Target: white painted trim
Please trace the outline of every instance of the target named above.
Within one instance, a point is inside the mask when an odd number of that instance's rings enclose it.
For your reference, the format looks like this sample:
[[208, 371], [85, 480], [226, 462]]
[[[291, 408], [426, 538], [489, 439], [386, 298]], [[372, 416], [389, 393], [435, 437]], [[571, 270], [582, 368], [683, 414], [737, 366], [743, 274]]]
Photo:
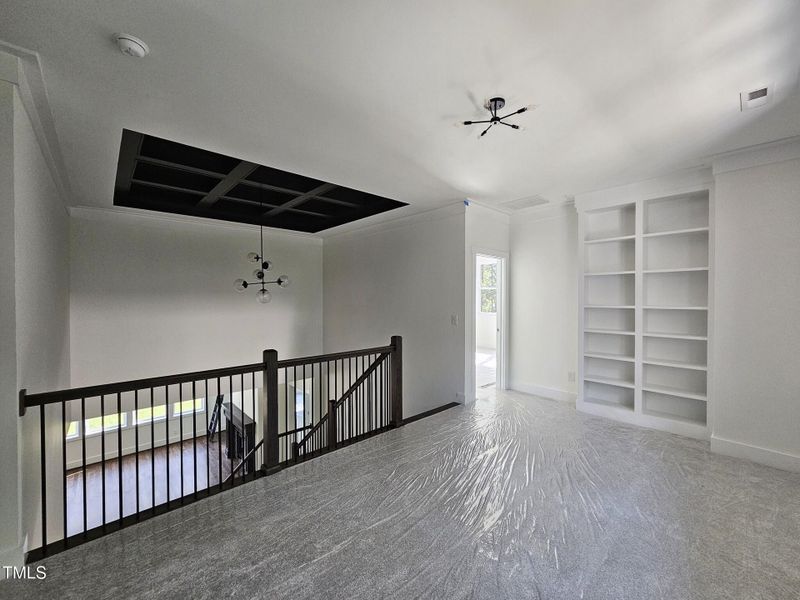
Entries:
[[715, 176], [722, 173], [796, 159], [800, 159], [800, 136], [798, 136], [767, 143], [752, 146], [713, 156], [713, 172]]
[[723, 438], [712, 434], [711, 439], [711, 450], [716, 453], [737, 458], [744, 459], [779, 469], [800, 473], [800, 456]]
[[[344, 230], [335, 227], [331, 232], [320, 232], [320, 236], [329, 244], [355, 236], [362, 236], [376, 234], [417, 224], [447, 218], [465, 213], [466, 206], [462, 202], [458, 202], [401, 216], [391, 219], [376, 223], [367, 223]], [[357, 221], [352, 224], [360, 223]]]
[[18, 60], [16, 56], [0, 51], [0, 80], [13, 85], [18, 85]]
[[711, 167], [702, 166], [677, 172], [666, 176], [625, 185], [576, 195], [575, 202], [578, 211], [590, 210], [611, 207], [643, 200], [666, 197], [701, 190], [708, 189], [713, 182]]
[[559, 204], [543, 205], [520, 210], [513, 214], [513, 219], [510, 220], [511, 224], [533, 222], [543, 220], [561, 218], [574, 214], [576, 210], [575, 205], [573, 201], [567, 201]]
[[466, 198], [470, 205], [480, 206], [480, 207], [497, 212], [505, 216], [507, 221], [510, 221], [510, 217], [515, 211], [498, 206], [484, 203], [484, 202], [474, 200], [470, 198]]
[[39, 55], [37, 53], [15, 45], [0, 41], [0, 51], [17, 58], [18, 62], [17, 89], [23, 106], [31, 122], [39, 146], [63, 203], [65, 207], [72, 203], [73, 198], [50, 106]]
[[546, 387], [520, 382], [513, 382], [509, 385], [509, 389], [528, 394], [564, 402], [572, 403], [576, 402], [577, 394], [564, 390]]
[[[68, 210], [71, 217], [97, 221], [118, 219], [123, 218], [138, 219], [195, 226], [204, 226], [219, 229], [246, 231], [259, 231], [259, 226], [250, 224], [232, 222], [185, 215], [171, 214], [126, 207], [119, 207], [71, 206]], [[264, 227], [265, 232], [275, 236], [300, 238], [319, 245], [323, 244], [323, 239], [315, 234], [268, 227]]]

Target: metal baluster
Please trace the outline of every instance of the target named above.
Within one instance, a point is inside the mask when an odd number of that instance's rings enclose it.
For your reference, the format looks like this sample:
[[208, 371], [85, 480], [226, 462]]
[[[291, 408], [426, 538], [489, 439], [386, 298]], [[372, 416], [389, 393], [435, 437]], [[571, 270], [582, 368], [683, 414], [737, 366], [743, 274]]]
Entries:
[[151, 508], [155, 513], [156, 499], [156, 492], [155, 485], [156, 487], [155, 472], [155, 448], [154, 425], [154, 403], [153, 398], [154, 388], [150, 386], [150, 403], [151, 417], [150, 421], [151, 447]]
[[[222, 473], [222, 452], [221, 448], [222, 444], [222, 437], [221, 431], [222, 423], [221, 419], [222, 415], [219, 415], [217, 425], [217, 435], [218, 457], [218, 476], [219, 474], [218, 485], [219, 489], [222, 489], [223, 480]], [[217, 376], [217, 395], [219, 395], [221, 391], [221, 378]]]
[[[245, 398], [244, 389], [245, 382], [244, 377], [244, 373], [240, 373], [240, 401], [241, 409], [240, 414], [242, 426], [242, 459], [246, 456], [248, 444], [247, 430], [245, 422]], [[243, 483], [245, 481], [246, 469], [245, 471], [246, 465], [242, 465], [240, 478]]]
[[[352, 439], [353, 435], [353, 427], [354, 423], [353, 414], [353, 397], [352, 395], [347, 399], [348, 409], [348, 417], [349, 421], [348, 430], [348, 439]], [[352, 357], [348, 357], [348, 381], [347, 390], [352, 386]]]
[[206, 451], [205, 455], [206, 469], [206, 490], [210, 492], [210, 460], [209, 437], [208, 424], [209, 426], [208, 411], [209, 398], [208, 389], [208, 379], [204, 379], [204, 388], [205, 400], [204, 402], [205, 408], [204, 412], [205, 416], [205, 430], [206, 434], [205, 437]]
[[165, 443], [166, 463], [166, 472], [167, 476], [166, 485], [166, 499], [167, 509], [169, 509], [171, 498], [171, 474], [170, 465], [171, 461], [170, 452], [170, 440], [169, 423], [170, 419], [169, 394], [169, 385], [165, 385], [165, 417], [166, 439]]
[[86, 458], [85, 422], [85, 398], [81, 398], [81, 416], [79, 424], [79, 428], [81, 437], [81, 450], [82, 472], [82, 487], [83, 509], [83, 528], [84, 540], [85, 538], [88, 527], [87, 520], [87, 503]]
[[101, 395], [101, 472], [102, 480], [101, 491], [102, 513], [102, 523], [103, 531], [106, 530], [106, 480], [105, 437], [105, 406], [104, 395]]
[[[251, 376], [252, 378], [251, 384], [252, 386], [251, 401], [252, 407], [251, 405], [254, 424], [254, 438], [252, 442], [254, 449], [256, 444], [255, 435], [255, 431], [258, 431], [258, 426], [255, 420], [256, 413], [255, 412], [255, 397], [256, 393], [255, 372], [252, 372]], [[255, 476], [255, 469], [250, 469], [251, 473], [251, 481]], [[253, 453], [253, 463], [257, 465], [256, 456], [256, 452]], [[266, 418], [266, 415], [261, 415], [262, 420]], [[261, 391], [266, 395], [266, 389]], [[266, 440], [264, 440], [262, 447], [266, 444]], [[250, 452], [246, 450], [245, 452], [245, 456]]]
[[66, 459], [66, 438], [67, 434], [66, 413], [66, 402], [62, 400], [61, 405], [62, 433], [62, 484], [63, 506], [63, 531], [64, 547], [67, 548], [67, 543], [68, 531], [67, 526], [68, 516], [67, 512], [68, 508], [67, 504], [67, 482]]
[[[288, 391], [289, 387], [288, 382], [289, 374], [288, 367], [284, 367], [284, 403], [285, 409], [284, 413], [285, 426], [284, 431], [286, 432], [290, 431], [288, 424], [288, 408], [289, 400]], [[297, 441], [296, 434], [293, 433], [295, 441]]]
[[192, 428], [193, 466], [193, 495], [196, 500], [197, 497], [197, 449], [196, 438], [197, 440], [196, 431], [196, 413], [197, 415], [196, 406], [196, 382], [192, 380], [192, 404], [191, 408], [192, 412]]
[[[233, 487], [235, 483], [234, 468], [234, 462], [235, 446], [236, 442], [235, 437], [235, 431], [232, 430], [233, 424], [234, 409], [233, 384], [233, 375], [229, 375], [230, 407], [230, 419], [227, 424], [227, 441], [226, 443], [228, 456], [230, 463], [231, 473], [230, 477], [231, 483], [231, 487]], [[231, 448], [231, 442], [233, 442], [234, 448]]]
[[138, 411], [138, 388], [134, 393], [135, 406], [132, 419], [135, 432], [135, 464], [136, 468], [135, 487], [136, 496], [135, 500], [136, 520], [138, 521], [140, 517], [140, 503], [139, 496], [140, 492], [139, 475], [139, 434]]
[[47, 505], [46, 482], [46, 460], [45, 409], [46, 405], [43, 404], [39, 406], [40, 416], [40, 445], [41, 491], [42, 513], [42, 548], [44, 554], [47, 550]]
[[122, 467], [122, 422], [121, 399], [121, 393], [117, 392], [117, 442], [118, 458], [117, 462], [118, 470], [118, 497], [119, 519], [121, 525], [123, 514], [123, 490]]
[[184, 500], [184, 471], [183, 448], [183, 441], [184, 437], [183, 428], [183, 382], [179, 383], [179, 396], [177, 412], [179, 423], [179, 435], [180, 439], [179, 444], [180, 468], [180, 498], [182, 504]]

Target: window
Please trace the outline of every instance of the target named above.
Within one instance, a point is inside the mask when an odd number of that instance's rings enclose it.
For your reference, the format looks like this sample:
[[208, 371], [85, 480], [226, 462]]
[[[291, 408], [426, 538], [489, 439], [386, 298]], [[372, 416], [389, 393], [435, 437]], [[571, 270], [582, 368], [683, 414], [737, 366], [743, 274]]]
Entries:
[[90, 436], [103, 432], [114, 431], [121, 427], [124, 428], [127, 426], [127, 413], [115, 414], [109, 414], [104, 417], [98, 417], [90, 418], [85, 420], [85, 435]]
[[480, 266], [480, 312], [485, 313], [497, 313], [497, 262], [490, 264], [485, 264]]
[[204, 397], [192, 400], [184, 400], [173, 405], [173, 417], [191, 415], [195, 413], [204, 411], [205, 403]]
[[69, 424], [66, 435], [66, 439], [70, 440], [78, 438], [80, 433], [79, 425], [80, 425], [79, 421], [71, 421]]
[[166, 418], [166, 405], [159, 405], [152, 408], [148, 407], [139, 409], [138, 411], [134, 411], [133, 416], [133, 420], [135, 424], [145, 424], [151, 422], [151, 416], [153, 421], [159, 421]]

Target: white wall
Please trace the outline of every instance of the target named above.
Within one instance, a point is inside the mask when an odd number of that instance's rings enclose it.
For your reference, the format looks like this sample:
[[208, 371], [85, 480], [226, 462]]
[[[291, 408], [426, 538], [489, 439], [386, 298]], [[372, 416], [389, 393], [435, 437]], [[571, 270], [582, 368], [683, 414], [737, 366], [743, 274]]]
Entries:
[[[327, 352], [386, 345], [392, 335], [403, 335], [404, 353], [404, 416], [408, 417], [450, 402], [463, 400], [464, 384], [464, 253], [464, 205], [456, 205], [412, 217], [325, 238], [324, 254], [324, 347]], [[453, 316], [458, 320], [456, 327], [450, 322]]]
[[[2, 397], [0, 421], [1, 454], [8, 469], [4, 477], [0, 499], [0, 552], [4, 564], [15, 564], [21, 560], [26, 536], [35, 535], [34, 523], [40, 511], [37, 486], [31, 477], [22, 477], [38, 468], [38, 410], [31, 409], [25, 419], [19, 420], [17, 410], [17, 389], [40, 390], [69, 386], [69, 269], [68, 216], [16, 86], [0, 81], [0, 125], [3, 141], [0, 165], [2, 187], [2, 305], [3, 322]], [[53, 465], [61, 458], [57, 452]], [[52, 521], [57, 522], [56, 510]]]
[[245, 259], [247, 252], [258, 250], [258, 228], [136, 215], [128, 213], [82, 209], [72, 210], [71, 263], [72, 320], [71, 325], [72, 385], [85, 385], [258, 362], [264, 349], [275, 348], [283, 358], [317, 354], [322, 350], [322, 241], [308, 236], [265, 230], [265, 254], [274, 264], [273, 275], [287, 274], [293, 283], [286, 289], [273, 288], [273, 301], [263, 306], [256, 301], [254, 290], [237, 293], [232, 286], [236, 277], [251, 278], [255, 265]]
[[18, 422], [17, 415], [17, 385], [15, 281], [14, 214], [13, 113], [14, 85], [0, 80], [0, 455], [7, 466], [11, 467], [0, 488], [0, 561], [3, 565], [20, 563], [21, 553], [19, 546], [19, 493], [17, 461]]
[[[466, 207], [465, 222], [464, 264], [465, 294], [465, 324], [465, 385], [467, 402], [475, 399], [475, 361], [474, 352], [476, 345], [476, 325], [485, 327], [486, 322], [475, 324], [476, 305], [476, 285], [475, 252], [481, 252], [504, 257], [509, 254], [510, 244], [510, 233], [509, 216], [496, 210], [473, 203]], [[498, 381], [502, 381], [501, 365], [503, 350], [501, 347], [498, 353]], [[501, 279], [508, 279], [507, 273]]]
[[577, 213], [572, 205], [559, 207], [536, 209], [513, 218], [511, 230], [510, 303], [510, 388], [563, 400], [574, 400], [577, 392], [577, 384], [568, 375], [577, 371], [578, 300], [577, 295]]
[[717, 173], [715, 189], [716, 228], [715, 255], [716, 274], [713, 359], [714, 381], [712, 450], [752, 459], [779, 467], [800, 471], [800, 347], [800, 158], [777, 163]]

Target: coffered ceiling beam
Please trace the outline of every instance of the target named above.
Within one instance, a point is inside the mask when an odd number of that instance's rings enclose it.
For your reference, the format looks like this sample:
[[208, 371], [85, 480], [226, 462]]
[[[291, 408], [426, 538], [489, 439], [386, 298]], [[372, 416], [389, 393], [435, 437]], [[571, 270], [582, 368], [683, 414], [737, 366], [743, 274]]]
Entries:
[[207, 207], [212, 205], [223, 196], [240, 183], [241, 180], [249, 176], [254, 170], [258, 168], [258, 165], [246, 161], [242, 161], [227, 174], [206, 196], [202, 198], [198, 204], [199, 207]]
[[264, 216], [268, 217], [273, 216], [298, 205], [318, 195], [323, 194], [333, 189], [338, 186], [327, 183], [319, 186], [279, 206], [265, 212]]

